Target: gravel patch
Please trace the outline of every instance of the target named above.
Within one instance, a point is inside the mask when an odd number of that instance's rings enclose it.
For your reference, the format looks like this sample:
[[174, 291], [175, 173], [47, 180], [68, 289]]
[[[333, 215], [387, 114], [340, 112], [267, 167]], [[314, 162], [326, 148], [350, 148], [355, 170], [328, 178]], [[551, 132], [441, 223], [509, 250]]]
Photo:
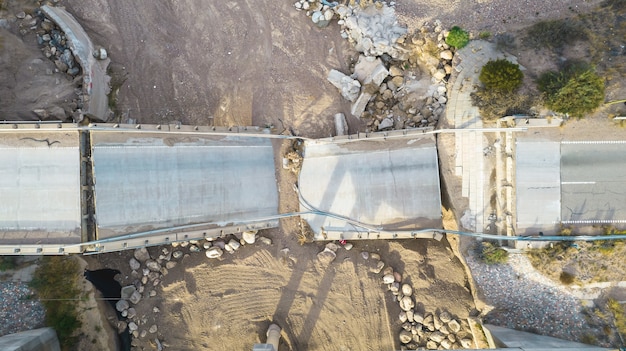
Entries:
[[37, 300], [28, 298], [35, 293], [30, 289], [26, 283], [16, 282], [0, 282], [0, 322], [0, 336], [43, 327], [45, 318], [45, 311], [43, 305]]
[[510, 254], [508, 263], [499, 265], [487, 265], [480, 262], [474, 254], [469, 254], [466, 258], [476, 284], [482, 289], [487, 303], [495, 307], [484, 319], [485, 323], [492, 324], [513, 329], [522, 330], [572, 341], [579, 341], [584, 334], [591, 328], [585, 320], [579, 300], [566, 289], [556, 284], [548, 278], [537, 272], [532, 266], [527, 257], [522, 254]]

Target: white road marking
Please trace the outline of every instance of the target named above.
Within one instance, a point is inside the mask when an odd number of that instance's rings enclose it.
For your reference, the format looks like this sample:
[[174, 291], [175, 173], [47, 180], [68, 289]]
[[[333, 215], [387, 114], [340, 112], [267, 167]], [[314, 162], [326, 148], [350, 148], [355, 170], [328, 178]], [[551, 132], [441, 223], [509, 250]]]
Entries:
[[561, 185], [581, 185], [596, 184], [596, 182], [594, 181], [572, 181], [570, 182], [561, 182]]

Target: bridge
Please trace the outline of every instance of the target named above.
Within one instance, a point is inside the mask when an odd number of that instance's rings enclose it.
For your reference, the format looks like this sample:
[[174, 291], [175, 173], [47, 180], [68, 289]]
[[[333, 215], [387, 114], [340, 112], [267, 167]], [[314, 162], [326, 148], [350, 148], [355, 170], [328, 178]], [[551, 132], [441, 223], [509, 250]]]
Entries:
[[[282, 157], [275, 157], [281, 140], [298, 138], [271, 134], [269, 130], [257, 127], [226, 128], [173, 125], [139, 125], [91, 124], [87, 126], [42, 122], [38, 123], [3, 123], [0, 129], [0, 255], [54, 255], [76, 253], [91, 254], [189, 240], [219, 237], [238, 232], [279, 227], [280, 217], [300, 216], [309, 221], [319, 240], [395, 237], [417, 237], [410, 230], [441, 227], [441, 208], [435, 138], [421, 130], [397, 133], [387, 140], [388, 133], [351, 136], [342, 139], [306, 140], [302, 175], [297, 185], [301, 198], [301, 211], [293, 213], [279, 213], [279, 194], [276, 181]], [[427, 231], [418, 237], [433, 237], [433, 231]], [[375, 158], [365, 151], [378, 150]]]

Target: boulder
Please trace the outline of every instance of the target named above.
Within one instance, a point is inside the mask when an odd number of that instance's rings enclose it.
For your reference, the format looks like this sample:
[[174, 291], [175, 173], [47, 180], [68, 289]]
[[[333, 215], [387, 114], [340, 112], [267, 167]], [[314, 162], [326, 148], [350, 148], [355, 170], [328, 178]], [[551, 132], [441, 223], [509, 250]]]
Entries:
[[212, 247], [208, 250], [205, 253], [208, 258], [218, 258], [222, 256], [223, 255], [223, 251], [219, 247], [213, 246], [215, 247]]
[[128, 302], [129, 301], [124, 300], [120, 300], [116, 302], [116, 310], [120, 312], [121, 312], [129, 308], [130, 306]]
[[256, 236], [257, 232], [256, 230], [252, 231], [244, 231], [242, 234], [242, 239], [248, 244], [254, 244], [256, 240]]
[[151, 271], [156, 272], [160, 271], [161, 267], [160, 267], [159, 263], [153, 260], [150, 259], [145, 262], [147, 268]]
[[461, 326], [458, 321], [454, 320], [450, 320], [447, 325], [450, 332], [453, 333], [457, 333], [461, 330]]
[[373, 60], [363, 55], [359, 55], [359, 59], [354, 68], [354, 74], [357, 78], [363, 85], [367, 85], [372, 84], [377, 87], [381, 85], [381, 84], [389, 74], [389, 72], [385, 67], [381, 59], [377, 58]]
[[392, 284], [394, 282], [394, 278], [392, 274], [386, 274], [388, 275], [384, 275], [382, 279], [384, 284]]
[[129, 265], [132, 271], [133, 270], [139, 270], [140, 266], [141, 266], [139, 261], [137, 259], [133, 258], [132, 257], [129, 261]]
[[140, 295], [139, 291], [134, 291], [131, 295], [129, 299], [130, 302], [134, 304], [137, 304], [141, 299], [141, 293]]
[[239, 249], [241, 245], [237, 240], [232, 239], [228, 242], [228, 246], [229, 246], [234, 250], [235, 250]]
[[412, 309], [415, 307], [413, 299], [411, 297], [405, 296], [399, 302], [400, 308], [405, 311], [407, 311]]
[[403, 330], [402, 330], [399, 335], [399, 339], [401, 343], [406, 344], [412, 341], [413, 336], [409, 331]]
[[317, 254], [317, 256], [318, 260], [324, 264], [329, 264], [333, 261], [334, 261], [336, 257], [336, 253], [333, 251], [327, 248], [324, 249], [324, 250]]
[[327, 80], [332, 84], [338, 89], [339, 89], [343, 97], [347, 100], [353, 102], [358, 98], [361, 90], [361, 83], [357, 80], [353, 79], [339, 71], [332, 69], [327, 76]]
[[130, 299], [130, 298], [135, 291], [136, 291], [136, 287], [133, 285], [128, 285], [130, 286], [125, 286], [121, 288], [121, 299], [126, 300]]
[[453, 56], [453, 55], [452, 51], [448, 50], [445, 50], [440, 53], [440, 57], [441, 59], [449, 61], [452, 60]]
[[402, 291], [403, 295], [407, 296], [411, 296], [413, 291], [411, 285], [407, 284], [403, 284], [402, 287]]
[[151, 258], [150, 257], [148, 250], [145, 248], [139, 248], [134, 251], [134, 256], [138, 261], [143, 262]]
[[436, 342], [437, 343], [442, 343], [440, 342], [447, 338], [446, 337], [444, 334], [438, 331], [436, 331], [430, 334], [429, 339]]
[[361, 92], [361, 93], [358, 98], [354, 101], [351, 107], [351, 114], [356, 117], [361, 117], [367, 106], [367, 105], [373, 96], [372, 94], [365, 92]]

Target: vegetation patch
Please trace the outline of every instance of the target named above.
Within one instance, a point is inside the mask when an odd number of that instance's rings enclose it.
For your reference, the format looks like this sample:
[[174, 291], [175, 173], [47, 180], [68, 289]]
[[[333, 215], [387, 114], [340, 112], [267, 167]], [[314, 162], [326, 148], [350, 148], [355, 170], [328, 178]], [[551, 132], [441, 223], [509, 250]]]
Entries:
[[457, 48], [455, 49], [460, 49], [464, 47], [469, 43], [470, 38], [468, 32], [457, 26], [453, 26], [445, 40], [446, 43], [452, 47]]
[[56, 331], [62, 350], [73, 350], [77, 343], [78, 337], [75, 332], [82, 326], [76, 310], [77, 301], [80, 297], [80, 291], [78, 285], [78, 277], [77, 273], [79, 269], [77, 261], [71, 257], [61, 256], [49, 256], [43, 258], [39, 266], [35, 272], [30, 285], [36, 292], [38, 297], [42, 302], [46, 310], [46, 324], [54, 328]]
[[0, 256], [0, 271], [3, 271], [15, 269], [17, 265], [16, 257], [14, 256]]
[[488, 242], [482, 242], [481, 245], [481, 250], [480, 257], [483, 262], [487, 264], [502, 264], [508, 262], [508, 252], [502, 248], [498, 246]]
[[482, 68], [478, 79], [483, 83], [486, 89], [510, 92], [520, 87], [524, 76], [518, 65], [504, 59], [500, 59], [496, 60], [492, 60], [486, 63]]
[[547, 107], [557, 112], [569, 114], [574, 117], [581, 118], [585, 115], [592, 112], [603, 103], [605, 94], [605, 84], [604, 79], [595, 72], [595, 69], [586, 63], [576, 62], [567, 63], [559, 72], [551, 71], [542, 74], [537, 81], [539, 90], [543, 93]]
[[471, 94], [472, 101], [473, 105], [479, 108], [481, 116], [484, 121], [493, 121], [504, 116], [515, 115], [526, 115], [531, 114], [531, 110], [537, 99], [533, 96], [525, 93], [512, 92], [496, 90], [490, 90], [482, 88]]
[[528, 29], [526, 35], [523, 40], [524, 44], [533, 48], [538, 49], [544, 48], [560, 50], [567, 45], [579, 40], [586, 40], [588, 36], [582, 25], [577, 21], [570, 19], [564, 19], [560, 20], [544, 21], [535, 24]]

